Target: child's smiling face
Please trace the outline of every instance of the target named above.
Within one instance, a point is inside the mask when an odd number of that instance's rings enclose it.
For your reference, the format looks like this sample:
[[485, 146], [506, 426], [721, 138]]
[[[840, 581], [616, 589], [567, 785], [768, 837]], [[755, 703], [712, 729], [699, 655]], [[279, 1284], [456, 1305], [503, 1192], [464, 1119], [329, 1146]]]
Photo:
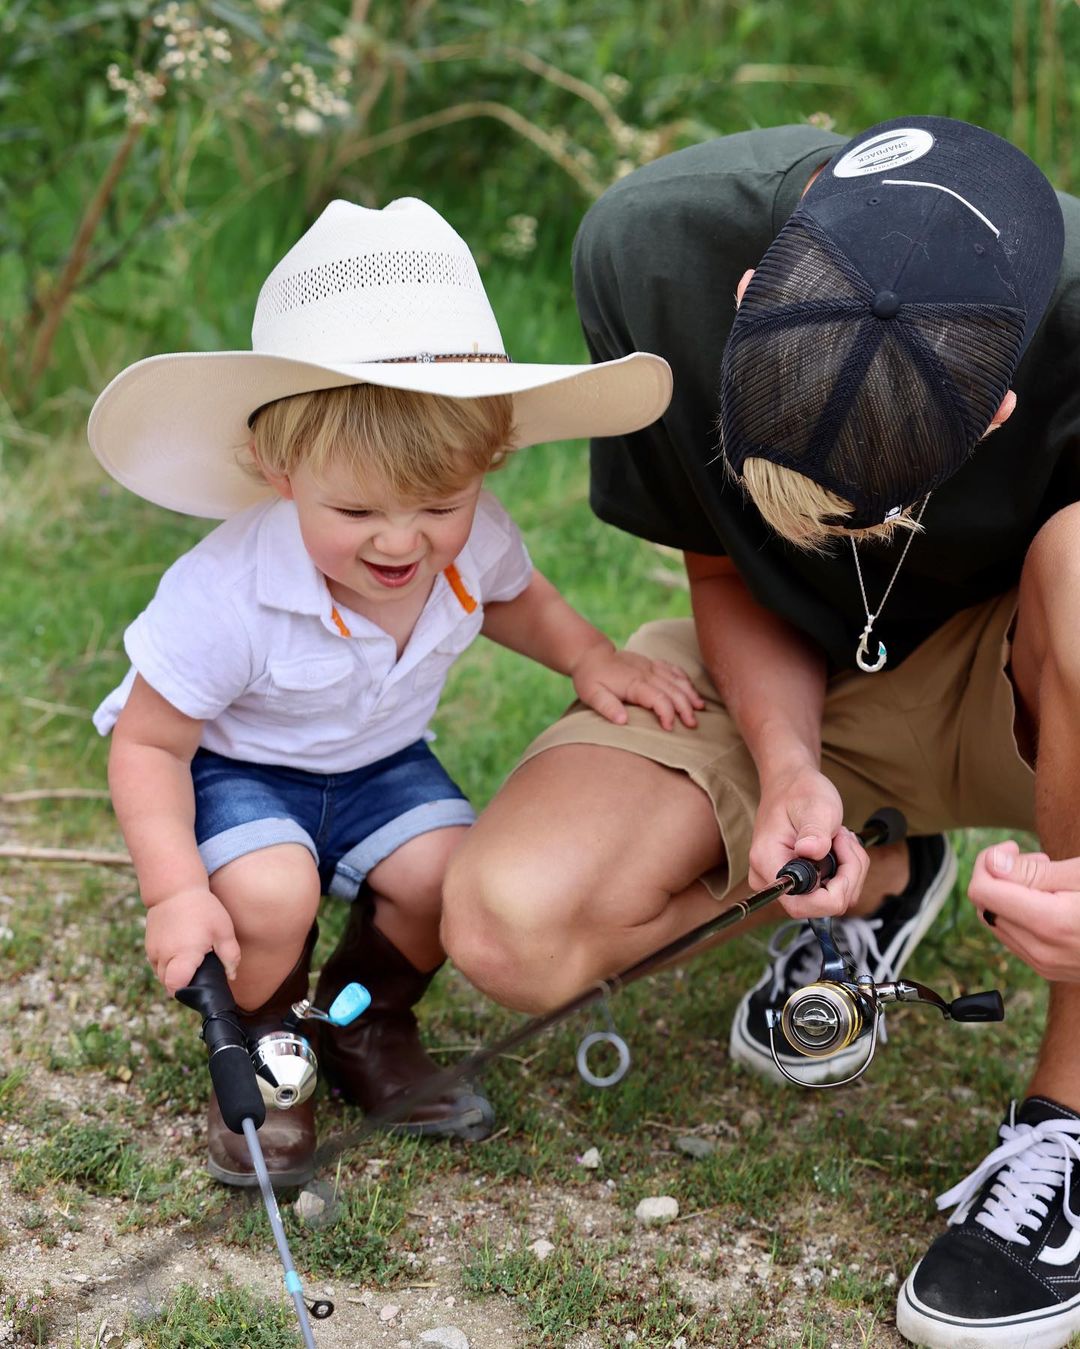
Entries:
[[304, 463], [289, 475], [266, 475], [277, 492], [295, 503], [305, 548], [318, 569], [326, 576], [333, 597], [361, 614], [374, 607], [427, 596], [435, 577], [455, 560], [469, 538], [483, 481], [480, 473], [451, 495], [413, 501], [401, 500], [379, 479], [358, 480], [351, 469], [331, 463], [316, 477]]

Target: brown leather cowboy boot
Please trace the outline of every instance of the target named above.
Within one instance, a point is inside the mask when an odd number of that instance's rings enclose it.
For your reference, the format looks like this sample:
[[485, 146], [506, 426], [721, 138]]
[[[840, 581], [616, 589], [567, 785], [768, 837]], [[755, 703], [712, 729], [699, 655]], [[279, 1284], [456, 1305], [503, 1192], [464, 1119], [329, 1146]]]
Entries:
[[[395, 1096], [440, 1070], [423, 1049], [413, 1009], [437, 972], [420, 973], [373, 924], [370, 904], [362, 897], [353, 903], [343, 936], [321, 971], [314, 1004], [327, 1009], [344, 986], [355, 979], [371, 992], [371, 1007], [348, 1027], [320, 1026], [319, 1066], [346, 1099], [369, 1113], [382, 1110]], [[451, 1136], [476, 1141], [490, 1134], [495, 1115], [488, 1100], [463, 1084], [415, 1108], [405, 1119], [386, 1126], [394, 1131], [416, 1135]]]
[[[272, 1184], [280, 1188], [304, 1185], [314, 1174], [313, 1160], [316, 1144], [313, 1100], [309, 1099], [284, 1111], [268, 1105], [265, 1121], [257, 1132]], [[229, 1185], [245, 1187], [258, 1185], [246, 1139], [228, 1129], [221, 1115], [215, 1093], [211, 1093], [208, 1116], [208, 1170], [215, 1179]], [[240, 1019], [254, 1042], [263, 1034], [283, 1029], [282, 1022], [293, 1003], [307, 997], [310, 963], [318, 932], [317, 924], [312, 929], [298, 962], [275, 993], [260, 1008], [240, 1013]]]

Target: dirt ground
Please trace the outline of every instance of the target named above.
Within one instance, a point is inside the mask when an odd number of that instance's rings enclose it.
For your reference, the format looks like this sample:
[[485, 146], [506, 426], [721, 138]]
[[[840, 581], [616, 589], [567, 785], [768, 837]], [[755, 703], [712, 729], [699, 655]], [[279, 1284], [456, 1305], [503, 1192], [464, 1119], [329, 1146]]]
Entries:
[[[243, 1249], [215, 1238], [229, 1215], [199, 1219], [202, 1154], [201, 1119], [180, 1113], [148, 1118], [137, 1077], [70, 1066], [71, 1029], [92, 1017], [103, 1033], [135, 1033], [109, 997], [109, 962], [87, 948], [84, 923], [67, 921], [76, 882], [60, 869], [54, 876], [6, 874], [0, 882], [0, 925], [18, 926], [22, 909], [49, 933], [48, 957], [24, 962], [0, 987], [0, 1085], [13, 1068], [24, 1074], [9, 1099], [0, 1102], [0, 1293], [41, 1296], [45, 1303], [50, 1344], [62, 1349], [142, 1349], [129, 1318], [159, 1315], [170, 1294], [183, 1283], [208, 1293], [232, 1282], [275, 1299], [282, 1298], [281, 1267], [269, 1237]], [[398, 1278], [388, 1287], [343, 1280], [306, 1283], [307, 1296], [331, 1298], [336, 1312], [313, 1327], [321, 1349], [427, 1349], [529, 1349], [538, 1344], [593, 1349], [634, 1343], [634, 1331], [568, 1332], [563, 1340], [539, 1335], [519, 1302], [505, 1294], [474, 1295], [463, 1282], [462, 1266], [485, 1238], [494, 1251], [544, 1259], [532, 1243], [551, 1242], [554, 1260], [568, 1230], [576, 1241], [616, 1246], [629, 1297], [660, 1270], [693, 1309], [687, 1328], [646, 1342], [671, 1348], [805, 1345], [825, 1349], [871, 1344], [894, 1349], [902, 1344], [894, 1329], [859, 1305], [829, 1306], [824, 1285], [846, 1274], [896, 1283], [878, 1238], [853, 1242], [849, 1217], [814, 1196], [811, 1208], [788, 1215], [794, 1230], [804, 1234], [778, 1267], [772, 1262], [773, 1234], [751, 1213], [683, 1212], [669, 1226], [645, 1227], [621, 1200], [616, 1179], [583, 1171], [572, 1186], [555, 1179], [487, 1178], [444, 1168], [413, 1182], [407, 1219], [418, 1240], [416, 1283]], [[50, 1184], [35, 1190], [16, 1178], [18, 1163], [41, 1148], [52, 1122], [89, 1117], [135, 1122], [143, 1152], [181, 1163], [197, 1210], [183, 1222], [146, 1220], [135, 1230], [123, 1230], [134, 1201]], [[147, 998], [132, 1049], [166, 1032], [172, 1009]], [[750, 1329], [702, 1338], [692, 1320], [740, 1308]], [[130, 881], [109, 878], [106, 888], [111, 906], [132, 901]], [[0, 1312], [0, 1345], [35, 1343], [15, 1334]], [[258, 1199], [246, 1191], [229, 1201], [233, 1215]], [[737, 1117], [739, 1088], [733, 1083], [729, 1108]]]

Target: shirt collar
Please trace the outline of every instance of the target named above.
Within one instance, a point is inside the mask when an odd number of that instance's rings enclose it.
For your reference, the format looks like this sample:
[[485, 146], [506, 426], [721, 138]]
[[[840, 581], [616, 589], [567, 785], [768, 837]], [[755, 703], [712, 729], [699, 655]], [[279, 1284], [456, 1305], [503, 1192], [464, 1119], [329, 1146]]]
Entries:
[[[329, 631], [342, 635], [340, 618], [335, 620], [335, 606], [325, 578], [315, 566], [305, 548], [294, 502], [280, 499], [267, 509], [257, 528], [256, 586], [259, 603], [274, 609], [317, 617]], [[446, 589], [437, 581], [416, 626], [424, 619], [430, 625], [429, 609], [447, 609], [441, 628], [449, 630], [477, 608], [476, 585], [471, 576], [468, 541], [453, 565], [445, 570], [441, 579], [446, 582]], [[350, 630], [348, 636], [359, 635]]]
[[332, 600], [325, 578], [313, 563], [304, 546], [295, 505], [291, 501], [279, 500], [269, 507], [258, 526], [257, 541], [257, 596], [260, 604], [282, 611], [317, 616], [331, 631], [338, 632], [331, 618]]

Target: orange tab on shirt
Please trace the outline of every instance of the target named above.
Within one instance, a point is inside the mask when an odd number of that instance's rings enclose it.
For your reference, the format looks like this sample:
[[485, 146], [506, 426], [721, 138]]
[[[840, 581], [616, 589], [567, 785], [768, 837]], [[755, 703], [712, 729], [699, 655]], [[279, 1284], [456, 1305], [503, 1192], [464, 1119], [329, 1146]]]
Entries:
[[453, 592], [466, 613], [470, 614], [477, 609], [477, 602], [470, 594], [466, 588], [455, 565], [451, 565], [444, 569], [444, 574]]

